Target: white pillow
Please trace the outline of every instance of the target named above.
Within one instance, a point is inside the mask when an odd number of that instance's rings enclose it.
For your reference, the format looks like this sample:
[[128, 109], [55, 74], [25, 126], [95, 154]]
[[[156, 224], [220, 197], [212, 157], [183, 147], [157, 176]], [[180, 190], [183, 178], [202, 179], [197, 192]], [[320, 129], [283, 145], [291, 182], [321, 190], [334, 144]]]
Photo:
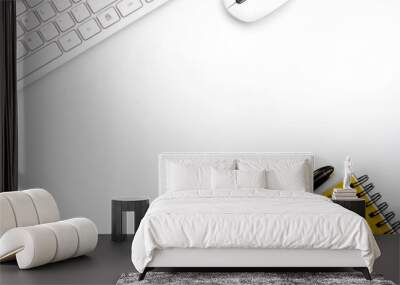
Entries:
[[305, 173], [306, 173], [306, 167], [305, 162], [286, 169], [274, 169], [267, 172], [267, 176], [268, 186], [269, 189], [280, 190], [285, 190], [300, 191], [307, 192], [307, 185], [308, 185]]
[[218, 169], [212, 168], [211, 173], [211, 186], [213, 190], [217, 190], [228, 189], [235, 190], [243, 188], [266, 188], [267, 184], [266, 170], [248, 170], [246, 171], [240, 170]]
[[311, 175], [311, 166], [308, 160], [290, 159], [240, 159], [238, 162], [238, 166], [239, 170], [259, 170], [266, 169], [267, 183], [267, 188], [277, 190], [308, 191], [311, 187], [311, 183], [310, 179]]
[[179, 158], [177, 159], [172, 159], [165, 162], [165, 175], [166, 191], [177, 191], [199, 189], [211, 190], [211, 168], [220, 169], [235, 169], [236, 161], [232, 159], [198, 158]]
[[167, 191], [179, 191], [199, 189], [211, 189], [211, 166], [201, 166], [183, 165], [170, 162], [168, 166]]
[[213, 190], [224, 189], [231, 189], [236, 190], [236, 170], [224, 169], [220, 169], [212, 168], [211, 173], [211, 187]]
[[267, 175], [266, 177], [267, 172], [264, 168], [263, 170], [238, 170], [236, 171], [237, 179], [237, 187], [238, 189], [243, 188], [267, 188]]

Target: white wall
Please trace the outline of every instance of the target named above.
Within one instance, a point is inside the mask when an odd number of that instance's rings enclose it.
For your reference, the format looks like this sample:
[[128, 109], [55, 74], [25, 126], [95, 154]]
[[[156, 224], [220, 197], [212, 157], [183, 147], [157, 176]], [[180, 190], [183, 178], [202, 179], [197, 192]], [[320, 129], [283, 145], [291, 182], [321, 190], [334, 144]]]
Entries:
[[23, 187], [40, 186], [50, 190], [57, 198], [63, 217], [86, 216], [94, 220], [103, 234], [110, 231], [110, 201], [113, 196], [157, 196], [157, 153], [168, 151], [311, 151], [317, 155], [317, 166], [329, 164], [336, 166], [338, 171], [333, 181], [341, 179], [342, 161], [347, 153], [353, 156], [356, 170], [360, 174], [368, 173], [395, 211], [400, 215], [399, 147], [400, 139], [399, 109], [400, 83], [400, 2], [395, 0], [294, 0], [266, 20], [250, 25], [243, 25], [230, 18], [218, 0], [173, 0], [165, 6], [27, 88], [21, 96], [21, 153], [21, 183]]

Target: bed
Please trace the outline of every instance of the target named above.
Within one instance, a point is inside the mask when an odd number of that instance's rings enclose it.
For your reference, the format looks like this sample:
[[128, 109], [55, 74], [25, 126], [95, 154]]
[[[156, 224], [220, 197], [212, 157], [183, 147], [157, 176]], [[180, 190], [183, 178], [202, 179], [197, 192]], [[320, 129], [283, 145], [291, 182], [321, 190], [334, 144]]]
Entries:
[[136, 232], [132, 245], [132, 261], [136, 269], [141, 273], [138, 279], [143, 280], [147, 271], [158, 268], [229, 268], [243, 271], [256, 268], [305, 268], [338, 268], [349, 267], [362, 271], [366, 279], [370, 279], [374, 261], [381, 254], [368, 225], [365, 220], [356, 214], [332, 202], [325, 197], [313, 193], [313, 171], [314, 161], [312, 153], [168, 153], [159, 155], [159, 197], [154, 200]]

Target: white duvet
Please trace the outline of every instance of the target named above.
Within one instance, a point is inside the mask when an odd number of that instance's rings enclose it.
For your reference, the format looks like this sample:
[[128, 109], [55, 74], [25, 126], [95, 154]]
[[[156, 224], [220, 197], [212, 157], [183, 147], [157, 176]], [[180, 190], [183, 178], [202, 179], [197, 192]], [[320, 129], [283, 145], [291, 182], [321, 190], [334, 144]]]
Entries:
[[167, 193], [157, 198], [151, 205], [138, 229], [132, 244], [132, 261], [137, 270], [141, 273], [152, 258], [155, 249], [175, 248], [271, 248], [278, 249], [282, 248], [299, 249], [359, 249], [367, 267], [372, 271], [374, 261], [381, 253], [366, 221], [356, 214], [343, 208], [320, 195], [303, 192], [249, 189], [237, 191], [183, 191]]

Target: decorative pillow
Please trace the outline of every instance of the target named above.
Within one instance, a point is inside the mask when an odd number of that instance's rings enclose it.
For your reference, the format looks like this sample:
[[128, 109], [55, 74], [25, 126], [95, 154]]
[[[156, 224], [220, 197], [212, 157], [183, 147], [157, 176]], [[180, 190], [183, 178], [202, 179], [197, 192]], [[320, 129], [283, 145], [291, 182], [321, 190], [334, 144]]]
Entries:
[[180, 165], [184, 166], [203, 167], [207, 166], [212, 167], [218, 169], [236, 169], [236, 160], [232, 159], [214, 158], [176, 158], [172, 159], [168, 159], [167, 164], [171, 163]]
[[306, 167], [305, 162], [286, 169], [274, 169], [267, 172], [267, 176], [268, 186], [269, 189], [280, 190], [286, 190], [301, 191], [306, 192], [308, 187], [306, 186], [308, 185], [305, 173], [306, 173]]
[[232, 159], [224, 159], [194, 158], [196, 159], [188, 158], [183, 158], [181, 159], [174, 159], [166, 161], [166, 178], [166, 191], [177, 191], [199, 189], [211, 190], [211, 168], [228, 170], [235, 169], [236, 161]]
[[211, 166], [197, 166], [183, 165], [170, 162], [168, 166], [168, 172], [167, 187], [168, 191], [180, 191], [198, 189], [211, 189]]
[[211, 187], [213, 190], [224, 189], [232, 189], [236, 190], [236, 170], [226, 169], [220, 169], [212, 168], [211, 173]]
[[249, 170], [245, 171], [241, 170], [218, 169], [212, 168], [211, 171], [211, 188], [214, 190], [221, 190], [225, 189], [236, 190], [243, 188], [266, 188], [267, 184], [266, 170]]
[[267, 189], [279, 190], [306, 191], [311, 188], [311, 181], [309, 181], [311, 176], [311, 166], [308, 160], [290, 159], [242, 159], [238, 161], [238, 166], [239, 170], [260, 170], [265, 169], [266, 171]]
[[238, 189], [243, 188], [267, 188], [267, 175], [266, 177], [267, 172], [264, 168], [263, 170], [238, 170], [236, 171], [237, 179], [237, 187]]

